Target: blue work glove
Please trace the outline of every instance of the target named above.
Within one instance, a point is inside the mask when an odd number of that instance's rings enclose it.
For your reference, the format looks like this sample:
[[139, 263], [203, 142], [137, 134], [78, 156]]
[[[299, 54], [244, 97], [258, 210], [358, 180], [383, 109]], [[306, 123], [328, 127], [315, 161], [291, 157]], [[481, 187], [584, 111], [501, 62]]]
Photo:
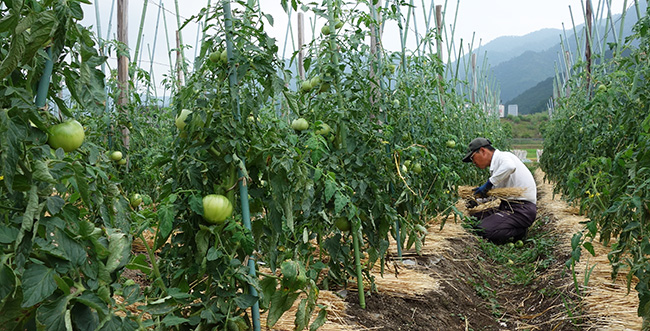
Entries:
[[493, 187], [493, 184], [488, 180], [486, 183], [479, 187], [477, 187], [473, 189], [474, 195], [478, 195], [479, 197], [484, 198], [487, 196], [487, 192]]

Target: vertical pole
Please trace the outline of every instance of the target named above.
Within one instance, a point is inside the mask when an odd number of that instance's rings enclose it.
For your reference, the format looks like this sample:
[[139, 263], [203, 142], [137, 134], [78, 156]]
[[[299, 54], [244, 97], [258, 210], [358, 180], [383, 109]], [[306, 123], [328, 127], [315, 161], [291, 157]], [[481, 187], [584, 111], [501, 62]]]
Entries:
[[[229, 0], [224, 0], [223, 5], [225, 20], [226, 38], [228, 65], [231, 66], [233, 59], [233, 35], [231, 9]], [[242, 209], [242, 220], [243, 224], [247, 229], [251, 230], [250, 214], [247, 183], [245, 178], [239, 181], [241, 209]], [[230, 70], [229, 79], [229, 83], [231, 94], [233, 101], [233, 112], [235, 120], [241, 123], [241, 119], [239, 97], [237, 85], [237, 70]], [[251, 308], [253, 331], [261, 331], [260, 319], [259, 301], [256, 301]], [[249, 256], [248, 263], [249, 271], [249, 275], [254, 278], [256, 277], [256, 264], [254, 256]], [[245, 167], [245, 161], [242, 157], [239, 167], [238, 174], [240, 178], [244, 176], [242, 167]], [[254, 286], [250, 285], [250, 289], [251, 295], [257, 297], [258, 293]]]
[[[127, 112], [128, 94], [129, 74], [128, 69], [129, 65], [128, 34], [128, 0], [118, 0], [118, 15], [117, 20], [118, 30], [117, 37], [123, 48], [118, 54], [118, 84], [120, 89], [120, 93], [118, 99], [118, 108], [123, 112]], [[124, 149], [128, 150], [130, 145], [129, 130], [126, 126], [122, 127]]]
[[305, 79], [304, 62], [304, 52], [303, 48], [304, 44], [304, 16], [301, 11], [298, 15], [298, 46], [299, 50], [298, 57], [298, 70], [300, 79], [303, 80]]
[[134, 61], [135, 63], [139, 63], [140, 47], [143, 34], [143, 29], [146, 16], [146, 12], [148, 3], [148, 0], [144, 0], [142, 11], [142, 13], [139, 27], [135, 50], [134, 53]]
[[[437, 46], [437, 55], [441, 62], [441, 64], [444, 60], [442, 52], [442, 31], [443, 27], [442, 12], [442, 6], [437, 4], [436, 9], [436, 24], [437, 28], [436, 32]], [[438, 77], [439, 90], [438, 93], [440, 105], [444, 108], [445, 102], [443, 96], [444, 96], [443, 79], [442, 75], [439, 72]]]
[[472, 88], [471, 97], [472, 103], [476, 103], [476, 98], [478, 85], [477, 74], [476, 66], [477, 58], [476, 53], [472, 53], [471, 61], [472, 75]]
[[585, 55], [587, 75], [587, 87], [589, 90], [589, 85], [591, 80], [592, 50], [591, 52], [592, 46], [592, 13], [591, 0], [586, 0], [586, 12], [585, 16], [586, 28], [586, 44]]
[[176, 17], [177, 23], [177, 37], [178, 49], [180, 53], [181, 61], [180, 60], [181, 66], [180, 70], [181, 69], [184, 73], [185, 71], [185, 65], [184, 60], [185, 62], [184, 56], [182, 35], [180, 31], [181, 25], [180, 15], [178, 3], [178, 0], [175, 0]]
[[183, 75], [183, 60], [182, 49], [181, 51], [182, 44], [180, 38], [180, 31], [176, 29], [176, 42], [177, 52], [176, 50], [177, 56], [176, 60], [177, 82], [177, 87], [179, 91], [182, 85]]
[[160, 0], [160, 4], [163, 12], [163, 19], [165, 30], [165, 34], [167, 46], [168, 51], [167, 51], [169, 63], [169, 67], [172, 72], [170, 76], [173, 80], [174, 75], [173, 74], [173, 68], [174, 68], [172, 59], [171, 50], [171, 45], [169, 39], [169, 32], [167, 24], [166, 16], [165, 12], [164, 5], [161, 0]]
[[47, 51], [48, 58], [45, 64], [44, 70], [38, 85], [37, 94], [35, 102], [36, 107], [40, 109], [41, 108], [45, 107], [47, 95], [49, 88], [50, 81], [51, 75], [53, 68], [53, 59], [52, 48], [48, 46]]
[[[155, 52], [157, 41], [158, 32], [160, 17], [162, 9], [162, 6], [159, 6], [155, 28], [153, 44], [152, 49], [154, 50], [149, 49], [149, 51], [150, 67], [149, 72], [152, 76], [152, 81], [153, 79], [153, 64]], [[155, 87], [155, 79], [152, 83], [153, 86], [154, 84], [154, 94], [156, 98], [158, 97], [156, 88]], [[149, 97], [150, 92], [148, 90], [147, 97], [147, 102]]]

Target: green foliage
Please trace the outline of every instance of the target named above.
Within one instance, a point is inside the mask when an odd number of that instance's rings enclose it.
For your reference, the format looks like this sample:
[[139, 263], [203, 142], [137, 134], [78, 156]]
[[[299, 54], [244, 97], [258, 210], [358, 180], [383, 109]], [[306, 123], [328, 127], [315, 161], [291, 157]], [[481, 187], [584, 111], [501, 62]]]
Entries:
[[[398, 236], [404, 248], [421, 249], [430, 216], [452, 213], [456, 185], [482, 176], [475, 168], [461, 162], [468, 141], [481, 135], [504, 147], [507, 139], [498, 119], [457, 97], [452, 87], [438, 80], [444, 69], [438, 57], [406, 55], [395, 73], [391, 67], [402, 54], [381, 53], [381, 57], [372, 57], [366, 42], [374, 20], [365, 13], [310, 4], [304, 8], [332, 21], [353, 22], [307, 45], [306, 72], [312, 86], [307, 92], [288, 89], [293, 78], [277, 59], [277, 45], [263, 30], [272, 19], [242, 5], [233, 12], [231, 42], [228, 46], [223, 8], [202, 12], [195, 19], [207, 22], [207, 35], [194, 71], [182, 87], [176, 87], [171, 109], [148, 105], [131, 85], [128, 104], [107, 112], [104, 76], [97, 68], [106, 58], [98, 55], [92, 33], [75, 22], [83, 16], [79, 2], [3, 2], [0, 53], [7, 54], [0, 66], [0, 125], [1, 143], [0, 246], [4, 251], [0, 263], [0, 322], [9, 329], [24, 329], [28, 324], [55, 331], [69, 327], [114, 330], [209, 328], [247, 329], [251, 323], [247, 309], [256, 304], [269, 312], [270, 327], [299, 299], [295, 328], [314, 330], [324, 323], [327, 311], [316, 305], [319, 287], [344, 286], [354, 277], [371, 280], [369, 270], [378, 263], [382, 268], [391, 237]], [[48, 55], [36, 43], [49, 38], [55, 61], [52, 82], [46, 98], [66, 118], [75, 118], [85, 126], [86, 140], [76, 152], [52, 151], [46, 143], [48, 127], [64, 119], [33, 105], [34, 94]], [[232, 201], [235, 211], [223, 224], [207, 224], [203, 219], [202, 196], [222, 193]], [[143, 288], [122, 276], [125, 268], [143, 273], [149, 285]], [[107, 77], [108, 98], [118, 99], [120, 91], [114, 76]], [[299, 116], [311, 123], [308, 130], [294, 131], [288, 124]], [[125, 308], [136, 302], [152, 318], [146, 321]], [[173, 121], [183, 108], [192, 111], [179, 131]], [[109, 151], [121, 151], [128, 162], [124, 166], [109, 159]], [[135, 237], [142, 241], [147, 254], [132, 253], [130, 247]], [[351, 231], [340, 231], [334, 224], [339, 217], [351, 221]], [[131, 67], [133, 81], [148, 81], [147, 72]], [[257, 261], [270, 268], [259, 277], [250, 276], [250, 269], [259, 269]], [[132, 206], [128, 198], [138, 192], [144, 203]], [[384, 12], [389, 20], [399, 18], [392, 6]], [[331, 133], [315, 132], [323, 122], [331, 127]], [[363, 266], [353, 258], [355, 253], [368, 257]], [[321, 309], [317, 318], [308, 325], [317, 307]], [[65, 88], [71, 98], [58, 97]], [[124, 45], [112, 44], [120, 54]], [[353, 248], [359, 238], [361, 253]], [[153, 241], [144, 237], [151, 230]]]
[[533, 114], [516, 116], [509, 115], [505, 118], [501, 119], [502, 124], [511, 128], [512, 136], [514, 139], [521, 138], [531, 138], [540, 139], [549, 121], [548, 113], [537, 113]]
[[572, 242], [574, 250], [571, 261], [566, 264], [571, 266], [580, 259], [581, 246], [594, 254], [590, 241], [598, 238], [605, 243], [613, 242], [610, 257], [615, 278], [620, 268], [629, 267], [628, 287], [634, 275], [639, 282], [636, 287], [640, 301], [638, 312], [646, 322], [650, 319], [650, 290], [648, 286], [650, 279], [648, 253], [650, 238], [650, 229], [647, 225], [650, 220], [648, 211], [650, 170], [650, 119], [648, 112], [650, 86], [645, 78], [650, 72], [647, 55], [650, 48], [647, 26], [650, 18], [646, 15], [636, 24], [634, 36], [627, 42], [638, 41], [638, 48], [627, 44], [631, 52], [627, 57], [615, 56], [614, 60], [594, 68], [593, 85], [586, 86], [584, 75], [578, 76], [571, 82], [572, 95], [558, 101], [560, 106], [546, 132], [544, 148], [541, 164], [548, 177], [558, 183], [557, 187], [567, 198], [576, 202], [586, 211], [591, 221], [586, 225], [588, 230], [585, 236], [576, 236]]

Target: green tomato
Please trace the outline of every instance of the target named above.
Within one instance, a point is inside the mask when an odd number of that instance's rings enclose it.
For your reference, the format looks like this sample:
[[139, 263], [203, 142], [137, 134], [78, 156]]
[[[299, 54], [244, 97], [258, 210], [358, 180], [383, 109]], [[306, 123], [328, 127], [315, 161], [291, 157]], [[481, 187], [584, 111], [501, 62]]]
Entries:
[[514, 245], [515, 245], [516, 248], [521, 248], [525, 245], [524, 244], [522, 240], [517, 240], [519, 241], [516, 241]]
[[120, 160], [116, 163], [119, 165], [126, 165], [127, 161], [127, 160], [123, 158], [123, 159]]
[[187, 109], [182, 109], [180, 114], [176, 117], [175, 122], [176, 127], [180, 130], [184, 129], [187, 123], [186, 122], [187, 117], [192, 113], [192, 111]]
[[221, 62], [226, 63], [227, 63], [228, 60], [227, 49], [225, 49], [221, 52], [220, 57]]
[[132, 195], [130, 201], [130, 205], [134, 208], [138, 207], [142, 202], [142, 198], [140, 194], [136, 193]]
[[209, 223], [214, 224], [219, 224], [223, 223], [226, 219], [230, 217], [233, 211], [233, 206], [228, 198], [222, 195], [212, 194], [206, 196], [202, 198], [203, 210], [203, 216], [205, 220]]
[[324, 25], [321, 29], [322, 34], [325, 35], [329, 35], [331, 33], [329, 25]]
[[349, 220], [347, 218], [343, 217], [340, 217], [335, 220], [335, 226], [341, 231], [349, 231], [351, 228], [351, 224]]
[[55, 125], [49, 128], [47, 143], [54, 149], [62, 148], [66, 152], [70, 152], [75, 150], [80, 147], [83, 143], [85, 136], [84, 130], [81, 124], [75, 120], [71, 120]]
[[405, 167], [410, 168], [412, 163], [412, 161], [410, 160], [405, 160], [403, 164], [404, 164]]
[[306, 80], [301, 83], [301, 91], [304, 92], [308, 92], [312, 89], [312, 85], [310, 81], [311, 80]]
[[320, 76], [315, 76], [309, 80], [310, 82], [311, 88], [313, 88], [321, 84], [321, 80]]
[[338, 19], [335, 22], [335, 29], [339, 29], [343, 27], [344, 23]]
[[453, 140], [449, 140], [446, 142], [446, 146], [450, 148], [455, 148], [456, 144], [457, 143]]
[[420, 174], [422, 171], [422, 167], [420, 163], [418, 162], [414, 164], [412, 169], [416, 174]]
[[331, 128], [328, 124], [324, 123], [321, 123], [318, 127], [318, 128], [315, 132], [316, 134], [323, 135], [327, 135], [331, 132]]
[[291, 126], [294, 130], [301, 131], [306, 130], [309, 128], [309, 124], [307, 120], [303, 118], [300, 118], [293, 120]]
[[389, 69], [391, 73], [395, 73], [396, 69], [396, 65], [394, 64], [390, 64], [388, 65], [388, 69]]
[[213, 63], [218, 63], [220, 61], [221, 53], [217, 51], [213, 52], [209, 55], [209, 60]]
[[113, 161], [120, 161], [123, 157], [123, 156], [122, 152], [118, 151], [113, 151], [110, 155], [110, 159]]

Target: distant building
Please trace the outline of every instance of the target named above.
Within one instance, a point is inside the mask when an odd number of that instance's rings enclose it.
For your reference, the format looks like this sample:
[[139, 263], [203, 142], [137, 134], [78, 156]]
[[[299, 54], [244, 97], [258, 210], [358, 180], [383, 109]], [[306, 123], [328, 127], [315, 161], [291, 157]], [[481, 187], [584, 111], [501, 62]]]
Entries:
[[508, 115], [518, 116], [518, 105], [516, 104], [514, 105], [508, 105]]

